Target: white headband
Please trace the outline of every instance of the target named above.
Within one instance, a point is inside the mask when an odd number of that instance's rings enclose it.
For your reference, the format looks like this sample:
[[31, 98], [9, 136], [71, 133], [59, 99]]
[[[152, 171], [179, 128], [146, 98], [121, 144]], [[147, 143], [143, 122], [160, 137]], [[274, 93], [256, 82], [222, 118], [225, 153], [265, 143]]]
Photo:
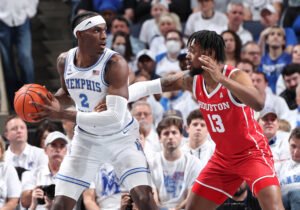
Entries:
[[106, 23], [102, 16], [98, 15], [84, 20], [79, 24], [77, 25], [73, 31], [74, 36], [77, 38], [76, 33], [78, 31], [83, 31], [91, 28], [95, 26], [96, 25], [104, 23], [106, 24]]

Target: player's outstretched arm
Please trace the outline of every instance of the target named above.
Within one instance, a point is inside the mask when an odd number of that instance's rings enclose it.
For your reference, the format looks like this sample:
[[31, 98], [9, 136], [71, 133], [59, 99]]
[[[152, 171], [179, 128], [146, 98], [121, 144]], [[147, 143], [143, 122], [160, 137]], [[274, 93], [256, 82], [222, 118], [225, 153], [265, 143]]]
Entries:
[[225, 86], [233, 95], [236, 100], [247, 105], [257, 111], [260, 111], [264, 106], [264, 100], [261, 96], [257, 89], [253, 86], [252, 82], [248, 74], [242, 71], [237, 71], [233, 72], [230, 78], [224, 76], [220, 70], [221, 66], [214, 61], [214, 60], [207, 56], [203, 55], [199, 58], [203, 65], [202, 68], [209, 73], [212, 78], [217, 82], [219, 82]]
[[193, 83], [193, 78], [194, 77], [190, 76], [189, 71], [182, 71], [184, 72], [179, 72], [175, 74], [164, 77], [159, 79], [148, 81], [135, 83], [129, 86], [129, 97], [128, 102], [132, 102], [149, 95], [155, 94], [159, 94], [163, 92], [166, 92], [176, 90], [187, 90], [192, 91]]

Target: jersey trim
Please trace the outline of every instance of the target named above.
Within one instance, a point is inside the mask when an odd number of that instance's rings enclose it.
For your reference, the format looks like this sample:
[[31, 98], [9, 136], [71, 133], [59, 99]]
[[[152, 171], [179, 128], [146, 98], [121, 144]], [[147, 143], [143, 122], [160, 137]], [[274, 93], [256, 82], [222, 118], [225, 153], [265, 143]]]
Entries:
[[77, 53], [78, 48], [74, 51], [72, 64], [76, 70], [81, 71], [87, 71], [92, 69], [98, 65], [102, 60], [107, 52], [107, 49], [105, 49], [101, 56], [99, 58], [96, 62], [96, 63], [91, 66], [84, 68], [79, 67], [75, 65], [74, 60], [76, 56], [76, 51]]
[[199, 184], [211, 189], [215, 190], [216, 191], [220, 192], [224, 194], [230, 198], [232, 198], [232, 196], [228, 193], [222, 190], [208, 185], [201, 182], [196, 179], [195, 181]]
[[274, 171], [273, 175], [267, 175], [259, 178], [255, 180], [252, 184], [252, 186], [251, 191], [254, 192], [253, 189], [254, 191], [254, 186], [257, 182], [261, 180], [261, 179], [268, 178], [273, 177], [271, 178], [276, 177], [274, 176], [276, 175]]
[[[229, 90], [227, 89], [228, 94], [230, 99], [233, 104], [239, 107], [242, 107], [247, 106], [245, 104], [237, 102], [234, 98]], [[236, 71], [240, 70], [236, 68], [232, 70], [228, 76], [229, 79], [232, 74], [233, 73]]]

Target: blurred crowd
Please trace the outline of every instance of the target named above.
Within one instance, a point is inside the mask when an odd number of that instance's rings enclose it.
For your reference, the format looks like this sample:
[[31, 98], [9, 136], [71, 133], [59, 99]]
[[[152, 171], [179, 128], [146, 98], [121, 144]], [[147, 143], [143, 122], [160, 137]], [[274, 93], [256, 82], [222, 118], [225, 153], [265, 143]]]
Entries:
[[[151, 80], [178, 72], [186, 69], [187, 39], [193, 32], [201, 30], [214, 30], [223, 37], [226, 47], [225, 51], [226, 55], [225, 64], [236, 67], [249, 74], [255, 87], [265, 100], [265, 109], [254, 114], [269, 142], [273, 155], [276, 171], [280, 182], [283, 201], [286, 209], [300, 209], [300, 38], [300, 0], [185, 0], [72, 0], [72, 16], [87, 11], [95, 11], [100, 13], [107, 23], [107, 46], [122, 55], [127, 61], [131, 71], [129, 80], [130, 84], [141, 81]], [[132, 115], [139, 121], [141, 145], [148, 160], [152, 176], [154, 198], [161, 209], [184, 209], [186, 199], [194, 181], [214, 152], [215, 145], [208, 132], [202, 115], [192, 93], [187, 91], [174, 91], [144, 98], [129, 105]], [[5, 132], [0, 141], [0, 209], [50, 209], [53, 197], [51, 185], [63, 159], [71, 150], [72, 137], [75, 124], [69, 121], [56, 122], [44, 121], [39, 124], [32, 142], [28, 143], [28, 132], [26, 123], [18, 116], [10, 115], [5, 124]], [[34, 83], [34, 63], [31, 53], [31, 38], [30, 19], [36, 15], [39, 0], [5, 0], [0, 5], [0, 50], [9, 103], [12, 108], [15, 91], [25, 83]], [[131, 199], [127, 189], [121, 186], [112, 165], [104, 164], [88, 189], [83, 194], [75, 209], [137, 209]], [[259, 205], [246, 183], [242, 183], [233, 198], [227, 200], [219, 209], [260, 209]]]

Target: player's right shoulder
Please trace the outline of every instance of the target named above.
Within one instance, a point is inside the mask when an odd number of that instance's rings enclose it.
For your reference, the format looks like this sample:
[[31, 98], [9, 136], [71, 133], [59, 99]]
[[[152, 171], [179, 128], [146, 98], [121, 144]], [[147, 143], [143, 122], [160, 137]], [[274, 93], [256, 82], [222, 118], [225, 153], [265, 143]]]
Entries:
[[65, 65], [66, 59], [68, 52], [64, 52], [60, 54], [57, 59], [57, 68], [60, 73], [63, 73]]

